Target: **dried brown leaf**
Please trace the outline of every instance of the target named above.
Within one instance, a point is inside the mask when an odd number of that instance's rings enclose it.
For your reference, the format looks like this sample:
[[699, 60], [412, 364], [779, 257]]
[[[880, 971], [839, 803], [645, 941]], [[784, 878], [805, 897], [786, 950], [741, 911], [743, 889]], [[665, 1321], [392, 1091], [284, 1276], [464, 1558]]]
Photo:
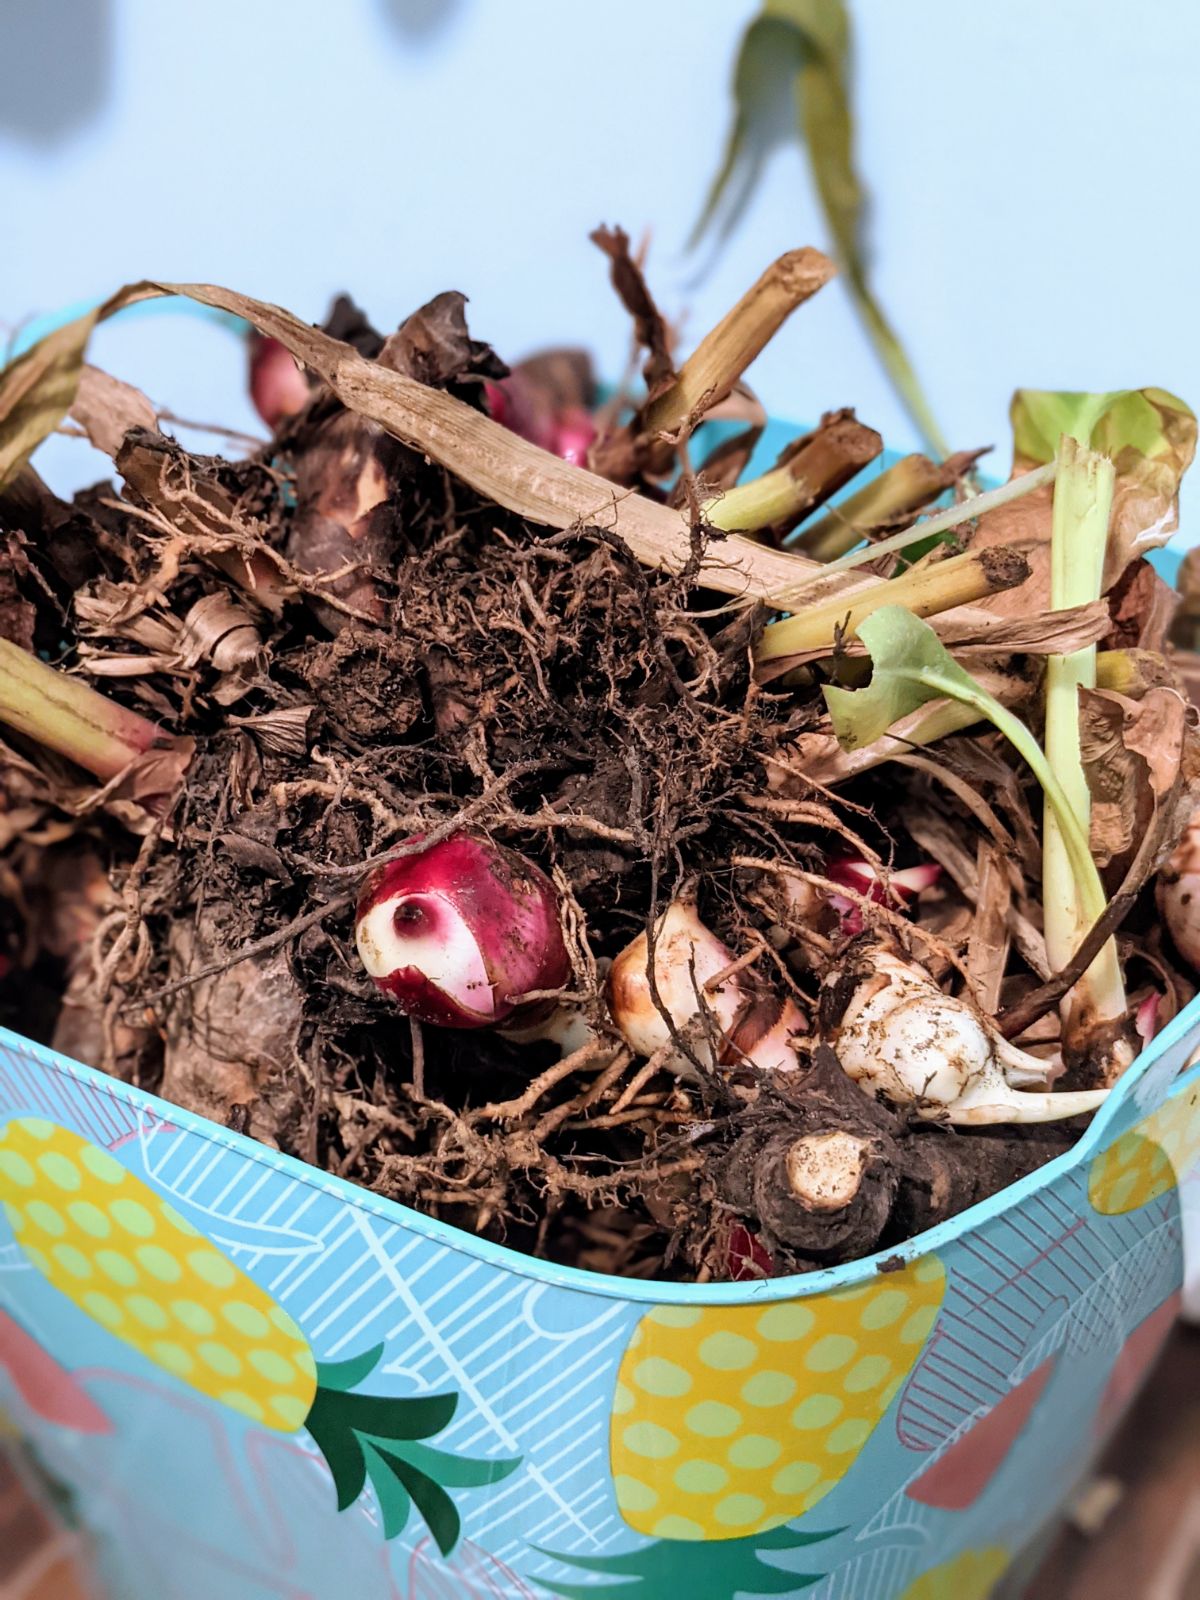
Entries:
[[377, 358], [380, 364], [432, 387], [446, 388], [468, 378], [500, 379], [507, 376], [509, 369], [488, 343], [470, 337], [465, 314], [466, 296], [458, 291], [444, 291], [412, 313], [385, 341]]
[[966, 960], [977, 1002], [987, 1015], [996, 1015], [1000, 1006], [1001, 990], [1007, 966], [1011, 942], [1008, 920], [1012, 896], [1012, 886], [1009, 865], [997, 844], [992, 839], [982, 838], [977, 847], [975, 912], [968, 944]]
[[205, 660], [221, 672], [231, 672], [255, 662], [262, 649], [262, 642], [250, 615], [227, 594], [218, 590], [201, 597], [186, 613], [178, 642], [179, 657], [182, 665], [192, 669]]
[[1139, 848], [1152, 832], [1160, 836], [1149, 853], [1148, 871], [1154, 871], [1179, 838], [1200, 797], [1200, 741], [1196, 729], [1196, 717], [1181, 694], [1170, 688], [1152, 688], [1138, 701], [1104, 690], [1082, 690], [1080, 695], [1081, 751], [1092, 799], [1091, 843], [1096, 859], [1111, 880], [1122, 880]]
[[1049, 611], [1023, 616], [1011, 616], [985, 620], [965, 619], [954, 612], [932, 619], [930, 624], [956, 655], [961, 654], [971, 659], [980, 654], [1015, 653], [1044, 655], [1071, 653], [1096, 643], [1108, 635], [1110, 624], [1107, 602], [1097, 601], [1055, 612]]
[[[278, 307], [211, 285], [142, 284], [121, 290], [99, 310], [70, 325], [48, 355], [35, 346], [34, 380], [24, 380], [23, 394], [49, 369], [50, 390], [34, 406], [41, 421], [53, 419], [27, 442], [30, 450], [58, 422], [73, 402], [84, 346], [96, 321], [138, 300], [177, 293], [245, 318], [264, 334], [279, 340], [297, 360], [320, 376], [348, 408], [380, 424], [402, 442], [438, 461], [484, 496], [537, 523], [561, 529], [598, 524], [621, 536], [637, 558], [650, 567], [680, 570], [693, 558], [690, 530], [680, 513], [614, 487], [613, 483], [549, 455], [448, 394], [428, 388], [365, 359], [343, 344]], [[740, 596], [772, 598], [819, 571], [817, 564], [733, 535], [708, 551], [703, 567], [704, 581], [712, 589]], [[0, 428], [6, 415], [5, 398], [19, 386], [0, 377]], [[0, 445], [0, 482], [4, 472], [6, 457]]]
[[631, 255], [628, 235], [619, 227], [600, 226], [589, 236], [609, 259], [612, 284], [623, 305], [633, 320], [636, 340], [647, 353], [643, 374], [648, 390], [654, 393], [673, 379], [676, 373], [671, 358], [669, 330], [651, 295], [640, 267]]
[[231, 716], [228, 720], [232, 725], [244, 728], [262, 749], [285, 757], [298, 758], [305, 754], [308, 741], [307, 732], [315, 707], [311, 705], [280, 708], [247, 717]]
[[64, 420], [77, 392], [84, 352], [95, 324], [122, 307], [159, 292], [144, 284], [127, 286], [102, 305], [52, 332], [0, 372], [0, 486], [8, 482], [36, 449]]

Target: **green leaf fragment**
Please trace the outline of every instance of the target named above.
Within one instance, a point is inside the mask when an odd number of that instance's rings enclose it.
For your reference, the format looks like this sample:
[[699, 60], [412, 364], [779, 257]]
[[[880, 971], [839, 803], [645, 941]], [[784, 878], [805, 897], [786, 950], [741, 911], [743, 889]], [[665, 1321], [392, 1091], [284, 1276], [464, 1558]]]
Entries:
[[1196, 420], [1188, 405], [1161, 388], [1097, 393], [1022, 389], [1015, 392], [1010, 409], [1015, 455], [1025, 464], [1045, 463], [1056, 457], [1060, 437], [1064, 434], [1115, 459], [1125, 450], [1147, 459], [1190, 458], [1195, 448]]
[[946, 688], [933, 686], [929, 674], [956, 684], [966, 693], [984, 694], [964, 670], [958, 666], [931, 628], [901, 605], [882, 607], [859, 624], [857, 634], [871, 656], [873, 667], [870, 685], [853, 691], [827, 685], [824, 691], [836, 735], [845, 749], [854, 750], [881, 737], [896, 722], [930, 700], [945, 696]]
[[976, 710], [1007, 738], [1038, 779], [1056, 818], [1083, 904], [1094, 921], [1107, 901], [1090, 849], [1088, 839], [1062, 786], [1030, 729], [975, 681], [952, 657], [930, 627], [904, 607], [887, 605], [857, 624], [856, 633], [871, 655], [873, 667], [870, 685], [851, 691], [828, 685], [824, 691], [834, 730], [843, 747], [851, 751], [882, 736], [893, 723], [933, 699], [948, 698]]
[[538, 1577], [536, 1582], [552, 1593], [573, 1600], [601, 1594], [646, 1596], [646, 1600], [660, 1600], [660, 1596], [687, 1591], [708, 1600], [794, 1595], [822, 1581], [826, 1574], [797, 1573], [761, 1560], [764, 1554], [794, 1551], [833, 1538], [841, 1528], [803, 1534], [784, 1526], [744, 1538], [713, 1541], [657, 1540], [640, 1548], [608, 1556], [565, 1555], [543, 1550], [539, 1552], [565, 1565], [619, 1580], [604, 1586]]
[[1012, 401], [1011, 416], [1014, 438], [1014, 473], [1054, 459], [1063, 434], [1113, 460], [1116, 478], [1102, 586], [1106, 593], [1132, 561], [1166, 543], [1178, 526], [1178, 498], [1181, 480], [1194, 458], [1197, 442], [1197, 419], [1185, 402], [1161, 388], [1095, 393], [1018, 390]]

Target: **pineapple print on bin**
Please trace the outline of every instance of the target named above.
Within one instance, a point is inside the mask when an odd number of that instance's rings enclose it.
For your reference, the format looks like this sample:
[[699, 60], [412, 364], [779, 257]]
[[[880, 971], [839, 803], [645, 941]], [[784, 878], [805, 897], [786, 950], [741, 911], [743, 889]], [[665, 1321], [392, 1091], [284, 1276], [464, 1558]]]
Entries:
[[[798, 1593], [825, 1577], [819, 1568], [821, 1544], [843, 1530], [791, 1528], [845, 1478], [887, 1412], [928, 1339], [942, 1302], [947, 1278], [940, 1258], [930, 1255], [853, 1287], [789, 1301], [728, 1307], [658, 1306], [643, 1315], [626, 1348], [615, 1387], [610, 1428], [610, 1457], [616, 1502], [624, 1523], [655, 1542], [635, 1550], [607, 1556], [554, 1556], [564, 1564], [613, 1580], [619, 1593], [657, 1598], [678, 1585], [710, 1600]], [[539, 1578], [544, 1587], [567, 1598], [595, 1592], [595, 1583]]]
[[331, 1469], [339, 1511], [351, 1506], [370, 1481], [379, 1505], [385, 1539], [401, 1533], [415, 1507], [444, 1555], [454, 1550], [462, 1522], [449, 1490], [492, 1485], [516, 1471], [520, 1460], [467, 1458], [450, 1454], [427, 1442], [448, 1427], [457, 1407], [458, 1395], [377, 1396], [358, 1390], [381, 1358], [381, 1346], [344, 1361], [319, 1364], [294, 1320], [169, 1204], [107, 1152], [68, 1129], [41, 1118], [21, 1116], [0, 1127], [0, 1202], [25, 1260], [91, 1319], [192, 1390], [278, 1433], [306, 1430]]
[[1094, 1210], [1105, 1216], [1117, 1216], [1139, 1209], [1173, 1190], [1188, 1176], [1200, 1158], [1200, 1082], [1177, 1092], [1151, 1113], [1141, 1119], [1092, 1160], [1088, 1177], [1088, 1197]]

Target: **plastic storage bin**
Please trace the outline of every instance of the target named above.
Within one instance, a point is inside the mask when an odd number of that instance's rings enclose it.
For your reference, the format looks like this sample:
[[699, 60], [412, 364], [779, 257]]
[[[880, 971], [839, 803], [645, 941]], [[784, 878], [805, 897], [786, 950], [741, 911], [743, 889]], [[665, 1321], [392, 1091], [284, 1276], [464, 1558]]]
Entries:
[[1174, 1319], [1183, 1272], [1181, 1188], [1200, 1152], [1199, 1000], [1153, 1041], [1071, 1152], [993, 1199], [888, 1255], [794, 1279], [701, 1287], [633, 1282], [542, 1264], [377, 1198], [22, 1039], [0, 1031], [0, 1408], [96, 1540], [111, 1600], [462, 1600], [584, 1594], [729, 1600], [805, 1593], [817, 1600], [982, 1600], [1055, 1516], [1137, 1389]]

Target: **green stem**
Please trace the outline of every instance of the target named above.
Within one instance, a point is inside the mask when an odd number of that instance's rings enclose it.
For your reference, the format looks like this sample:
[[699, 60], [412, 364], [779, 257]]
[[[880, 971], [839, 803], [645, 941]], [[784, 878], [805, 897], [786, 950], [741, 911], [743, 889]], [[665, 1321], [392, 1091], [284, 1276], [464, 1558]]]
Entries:
[[1049, 811], [1056, 821], [1089, 925], [1101, 915], [1107, 904], [1107, 897], [1091, 854], [1088, 838], [1073, 809], [1068, 795], [1029, 728], [1017, 717], [984, 691], [977, 689], [968, 690], [953, 680], [929, 669], [918, 669], [901, 674], [975, 710], [990, 721], [1009, 741], [1026, 762], [1043, 788]]
[[757, 478], [728, 490], [704, 504], [704, 518], [711, 526], [729, 532], [754, 531], [784, 523], [792, 523], [815, 499], [815, 489], [801, 476], [797, 476], [785, 466], [772, 469]]
[[[1066, 435], [1060, 440], [1051, 543], [1051, 604], [1055, 611], [1094, 601], [1101, 591], [1115, 474], [1112, 462]], [[1079, 725], [1079, 691], [1096, 685], [1096, 646], [1068, 654], [1051, 656], [1047, 661], [1045, 739], [1047, 759], [1065, 793], [1075, 828], [1086, 837], [1090, 826], [1091, 798], [1082, 761]], [[1055, 969], [1064, 966], [1098, 913], [1089, 902], [1057, 809], [1047, 805], [1043, 830], [1043, 904], [1047, 955]], [[1115, 1020], [1126, 1013], [1125, 993], [1115, 941], [1110, 939], [1073, 993], [1073, 1003], [1100, 1020]]]

